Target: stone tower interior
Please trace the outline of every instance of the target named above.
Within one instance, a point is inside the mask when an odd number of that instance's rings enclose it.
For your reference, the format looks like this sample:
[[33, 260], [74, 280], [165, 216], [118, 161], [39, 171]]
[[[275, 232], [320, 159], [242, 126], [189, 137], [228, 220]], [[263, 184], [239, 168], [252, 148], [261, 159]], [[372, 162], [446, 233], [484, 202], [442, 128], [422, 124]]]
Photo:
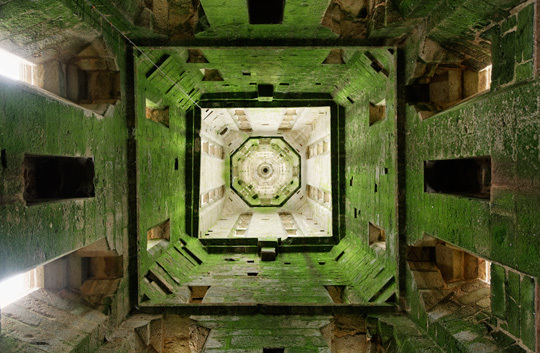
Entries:
[[[0, 0], [0, 72], [0, 98], [0, 352], [238, 352], [540, 352], [540, 0]], [[11, 64], [7, 52], [21, 60]]]

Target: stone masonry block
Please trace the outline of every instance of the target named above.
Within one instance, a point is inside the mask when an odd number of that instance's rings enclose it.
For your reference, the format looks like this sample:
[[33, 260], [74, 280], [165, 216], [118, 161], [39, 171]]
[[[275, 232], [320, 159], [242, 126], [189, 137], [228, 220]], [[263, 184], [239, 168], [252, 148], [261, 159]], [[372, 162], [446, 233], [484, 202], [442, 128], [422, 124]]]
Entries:
[[506, 283], [506, 316], [508, 324], [508, 330], [513, 336], [520, 337], [520, 275], [517, 273], [512, 271], [508, 271], [508, 275]]
[[535, 282], [533, 277], [528, 276], [524, 276], [520, 285], [520, 296], [521, 310], [520, 314], [521, 336], [523, 343], [529, 348], [534, 351], [536, 349], [535, 326]]
[[264, 247], [261, 249], [261, 260], [264, 261], [275, 261], [277, 255], [276, 252], [276, 248]]
[[493, 315], [501, 319], [505, 318], [506, 309], [505, 288], [505, 284], [506, 280], [505, 271], [504, 267], [500, 266], [496, 264], [491, 264], [491, 307]]

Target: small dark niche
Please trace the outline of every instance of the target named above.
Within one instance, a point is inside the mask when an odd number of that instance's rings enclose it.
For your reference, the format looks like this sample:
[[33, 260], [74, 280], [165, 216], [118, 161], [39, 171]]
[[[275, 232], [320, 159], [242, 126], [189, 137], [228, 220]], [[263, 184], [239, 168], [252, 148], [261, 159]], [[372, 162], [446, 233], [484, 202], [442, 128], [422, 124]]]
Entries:
[[491, 181], [491, 157], [474, 157], [470, 158], [439, 160], [424, 161], [424, 187], [426, 193], [441, 193], [485, 199], [490, 199]]
[[95, 174], [94, 165], [94, 161], [92, 157], [73, 157], [30, 155], [25, 155], [24, 162], [24, 199], [29, 205], [66, 199], [81, 198], [89, 198], [95, 196], [94, 178]]
[[249, 24], [281, 24], [283, 20], [283, 16], [284, 10], [285, 0], [248, 0]]

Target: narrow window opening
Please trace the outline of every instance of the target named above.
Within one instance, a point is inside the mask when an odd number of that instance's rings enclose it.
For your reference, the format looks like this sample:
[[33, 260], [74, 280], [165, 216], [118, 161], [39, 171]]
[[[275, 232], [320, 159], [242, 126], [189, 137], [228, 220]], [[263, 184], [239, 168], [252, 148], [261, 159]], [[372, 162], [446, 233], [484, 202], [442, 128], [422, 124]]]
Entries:
[[201, 50], [199, 49], [188, 49], [188, 56], [187, 63], [208, 63], [208, 61]]
[[190, 294], [189, 303], [202, 303], [205, 297], [210, 286], [189, 286]]
[[263, 1], [257, 0], [248, 0], [249, 24], [281, 24], [283, 20], [283, 16], [284, 10], [285, 0], [267, 0]]
[[354, 208], [354, 218], [357, 218], [357, 208]]
[[224, 127], [219, 131], [219, 135], [223, 136], [224, 135], [228, 132], [228, 127]]
[[342, 251], [335, 259], [335, 261], [339, 261], [345, 253], [345, 251]]
[[153, 227], [147, 231], [147, 249], [149, 249], [163, 241], [170, 241], [170, 219], [168, 219], [164, 222], [159, 224]]
[[244, 76], [251, 76], [251, 72], [247, 71], [243, 71], [242, 74]]
[[146, 98], [146, 118], [154, 122], [160, 123], [168, 128], [169, 126], [169, 116], [170, 118], [169, 106], [161, 105], [163, 104], [156, 103]]
[[389, 72], [388, 71], [381, 62], [374, 57], [370, 52], [365, 52], [364, 55], [371, 61], [371, 65], [372, 69], [378, 73], [380, 72], [386, 76], [387, 77], [389, 76]]
[[[454, 308], [461, 308], [468, 305], [486, 308], [490, 307], [491, 266], [490, 262], [467, 252], [460, 248], [430, 236], [425, 236], [413, 246], [409, 246], [407, 250], [407, 262], [419, 290], [422, 290], [422, 298], [427, 304], [425, 308], [429, 311], [441, 304], [447, 305], [449, 301], [459, 303]], [[441, 289], [449, 294], [440, 297]], [[498, 281], [505, 281], [504, 275]], [[502, 282], [494, 285], [503, 286]]]
[[202, 81], [224, 81], [224, 80], [219, 70], [217, 69], [203, 69], [204, 73], [204, 76]]
[[319, 265], [325, 265], [326, 263], [327, 262], [321, 261], [319, 261]]
[[353, 184], [353, 181], [354, 177], [352, 176], [351, 175], [350, 181], [350, 185], [352, 188]]
[[378, 185], [376, 184], [374, 184], [374, 192], [377, 193], [378, 191]]
[[385, 100], [384, 100], [376, 104], [370, 103], [369, 104], [369, 126], [371, 126], [376, 123], [384, 119], [385, 119], [386, 108], [386, 104]]
[[343, 304], [344, 302], [344, 293], [346, 286], [342, 285], [326, 285], [325, 288], [335, 304]]
[[284, 353], [285, 351], [285, 349], [283, 348], [263, 348], [263, 353]]
[[374, 250], [377, 252], [380, 250], [386, 250], [386, 244], [385, 231], [384, 229], [377, 226], [370, 222], [369, 223], [369, 246]]
[[259, 274], [256, 272], [247, 272], [247, 275], [250, 276], [256, 276]]
[[330, 52], [323, 62], [322, 64], [345, 64], [344, 56], [344, 52], [343, 49], [331, 49]]
[[32, 77], [33, 76], [34, 64], [27, 61], [22, 58], [15, 55], [4, 50], [0, 49], [0, 61], [2, 64], [0, 67], [0, 75], [7, 77], [11, 79], [25, 82], [29, 84], [33, 84]]
[[154, 64], [146, 74], [146, 78], [150, 78], [150, 76], [156, 72], [160, 66], [162, 66], [170, 57], [170, 55], [166, 54], [162, 56], [161, 56], [159, 60]]
[[93, 158], [83, 157], [68, 157], [25, 155], [24, 162], [24, 180], [25, 184], [24, 199], [30, 205], [59, 200], [77, 198], [89, 198], [95, 196], [94, 183], [94, 177], [95, 175]]
[[259, 84], [258, 87], [258, 100], [261, 101], [271, 101], [273, 100], [274, 90], [274, 86], [270, 84]]
[[443, 64], [432, 64], [424, 71], [424, 75], [415, 79], [414, 82], [406, 87], [406, 99], [408, 103], [414, 105], [419, 115], [423, 120], [429, 118], [439, 112], [449, 108], [461, 102], [466, 99], [480, 94], [489, 90], [491, 85], [491, 78], [492, 66], [490, 65], [480, 70], [474, 69], [462, 64], [457, 67], [454, 65], [448, 67]]
[[486, 199], [490, 199], [491, 181], [491, 157], [477, 157], [471, 158], [424, 161], [424, 185], [426, 193], [440, 193]]
[[179, 162], [178, 158], [175, 158], [174, 169], [177, 170], [179, 169]]
[[347, 96], [347, 100], [352, 104], [354, 104], [354, 100]]
[[183, 248], [190, 257], [194, 260], [195, 260], [198, 265], [201, 265], [203, 262], [200, 258], [195, 255], [189, 248], [185, 247]]
[[43, 277], [43, 273], [39, 267], [23, 273], [13, 276], [0, 282], [0, 309], [24, 297], [34, 291], [42, 287]]

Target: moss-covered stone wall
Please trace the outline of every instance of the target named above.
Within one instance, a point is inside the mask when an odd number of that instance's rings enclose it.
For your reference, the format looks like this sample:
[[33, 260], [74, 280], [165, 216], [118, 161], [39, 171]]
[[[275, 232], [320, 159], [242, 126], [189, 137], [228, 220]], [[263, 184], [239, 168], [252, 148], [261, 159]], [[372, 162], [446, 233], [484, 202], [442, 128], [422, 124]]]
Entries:
[[[121, 102], [110, 108], [106, 116], [101, 116], [48, 93], [22, 83], [0, 78], [0, 93], [2, 104], [0, 108], [0, 149], [5, 150], [5, 165], [1, 168], [0, 209], [0, 237], [2, 244], [0, 251], [0, 279], [31, 268], [89, 244], [105, 236], [111, 248], [123, 253], [127, 247], [127, 193], [125, 181], [127, 177], [125, 111]], [[23, 199], [24, 188], [23, 163], [25, 154], [93, 157], [95, 174], [94, 181], [96, 197], [49, 202], [28, 206]]]
[[[388, 267], [395, 267], [396, 239], [397, 233], [395, 199], [396, 177], [396, 148], [395, 135], [396, 121], [395, 98], [395, 71], [393, 49], [370, 50], [372, 60], [365, 55], [355, 63], [358, 67], [350, 81], [335, 99], [343, 99], [346, 107], [346, 115], [344, 131], [345, 145], [345, 179], [342, 185], [346, 194], [345, 209], [346, 234], [353, 244], [366, 251], [376, 254], [369, 246], [369, 223], [384, 229], [386, 250], [377, 252], [377, 256], [388, 263]], [[370, 114], [373, 115], [377, 105], [385, 107], [381, 121], [370, 120]], [[371, 66], [375, 60], [384, 68], [378, 71]]]
[[[140, 273], [142, 277], [151, 265], [162, 252], [166, 251], [167, 247], [152, 255], [147, 252], [147, 230], [165, 221], [170, 218], [170, 240], [168, 247], [177, 242], [181, 234], [185, 234], [185, 181], [186, 117], [185, 112], [178, 106], [176, 101], [166, 96], [162, 96], [161, 92], [173, 85], [157, 71], [147, 78], [147, 73], [153, 68], [144, 63], [138, 66], [136, 84], [136, 123], [138, 198]], [[147, 98], [153, 102], [158, 102], [160, 106], [168, 107], [169, 115], [168, 126], [146, 118]], [[179, 91], [174, 87], [172, 91]]]

